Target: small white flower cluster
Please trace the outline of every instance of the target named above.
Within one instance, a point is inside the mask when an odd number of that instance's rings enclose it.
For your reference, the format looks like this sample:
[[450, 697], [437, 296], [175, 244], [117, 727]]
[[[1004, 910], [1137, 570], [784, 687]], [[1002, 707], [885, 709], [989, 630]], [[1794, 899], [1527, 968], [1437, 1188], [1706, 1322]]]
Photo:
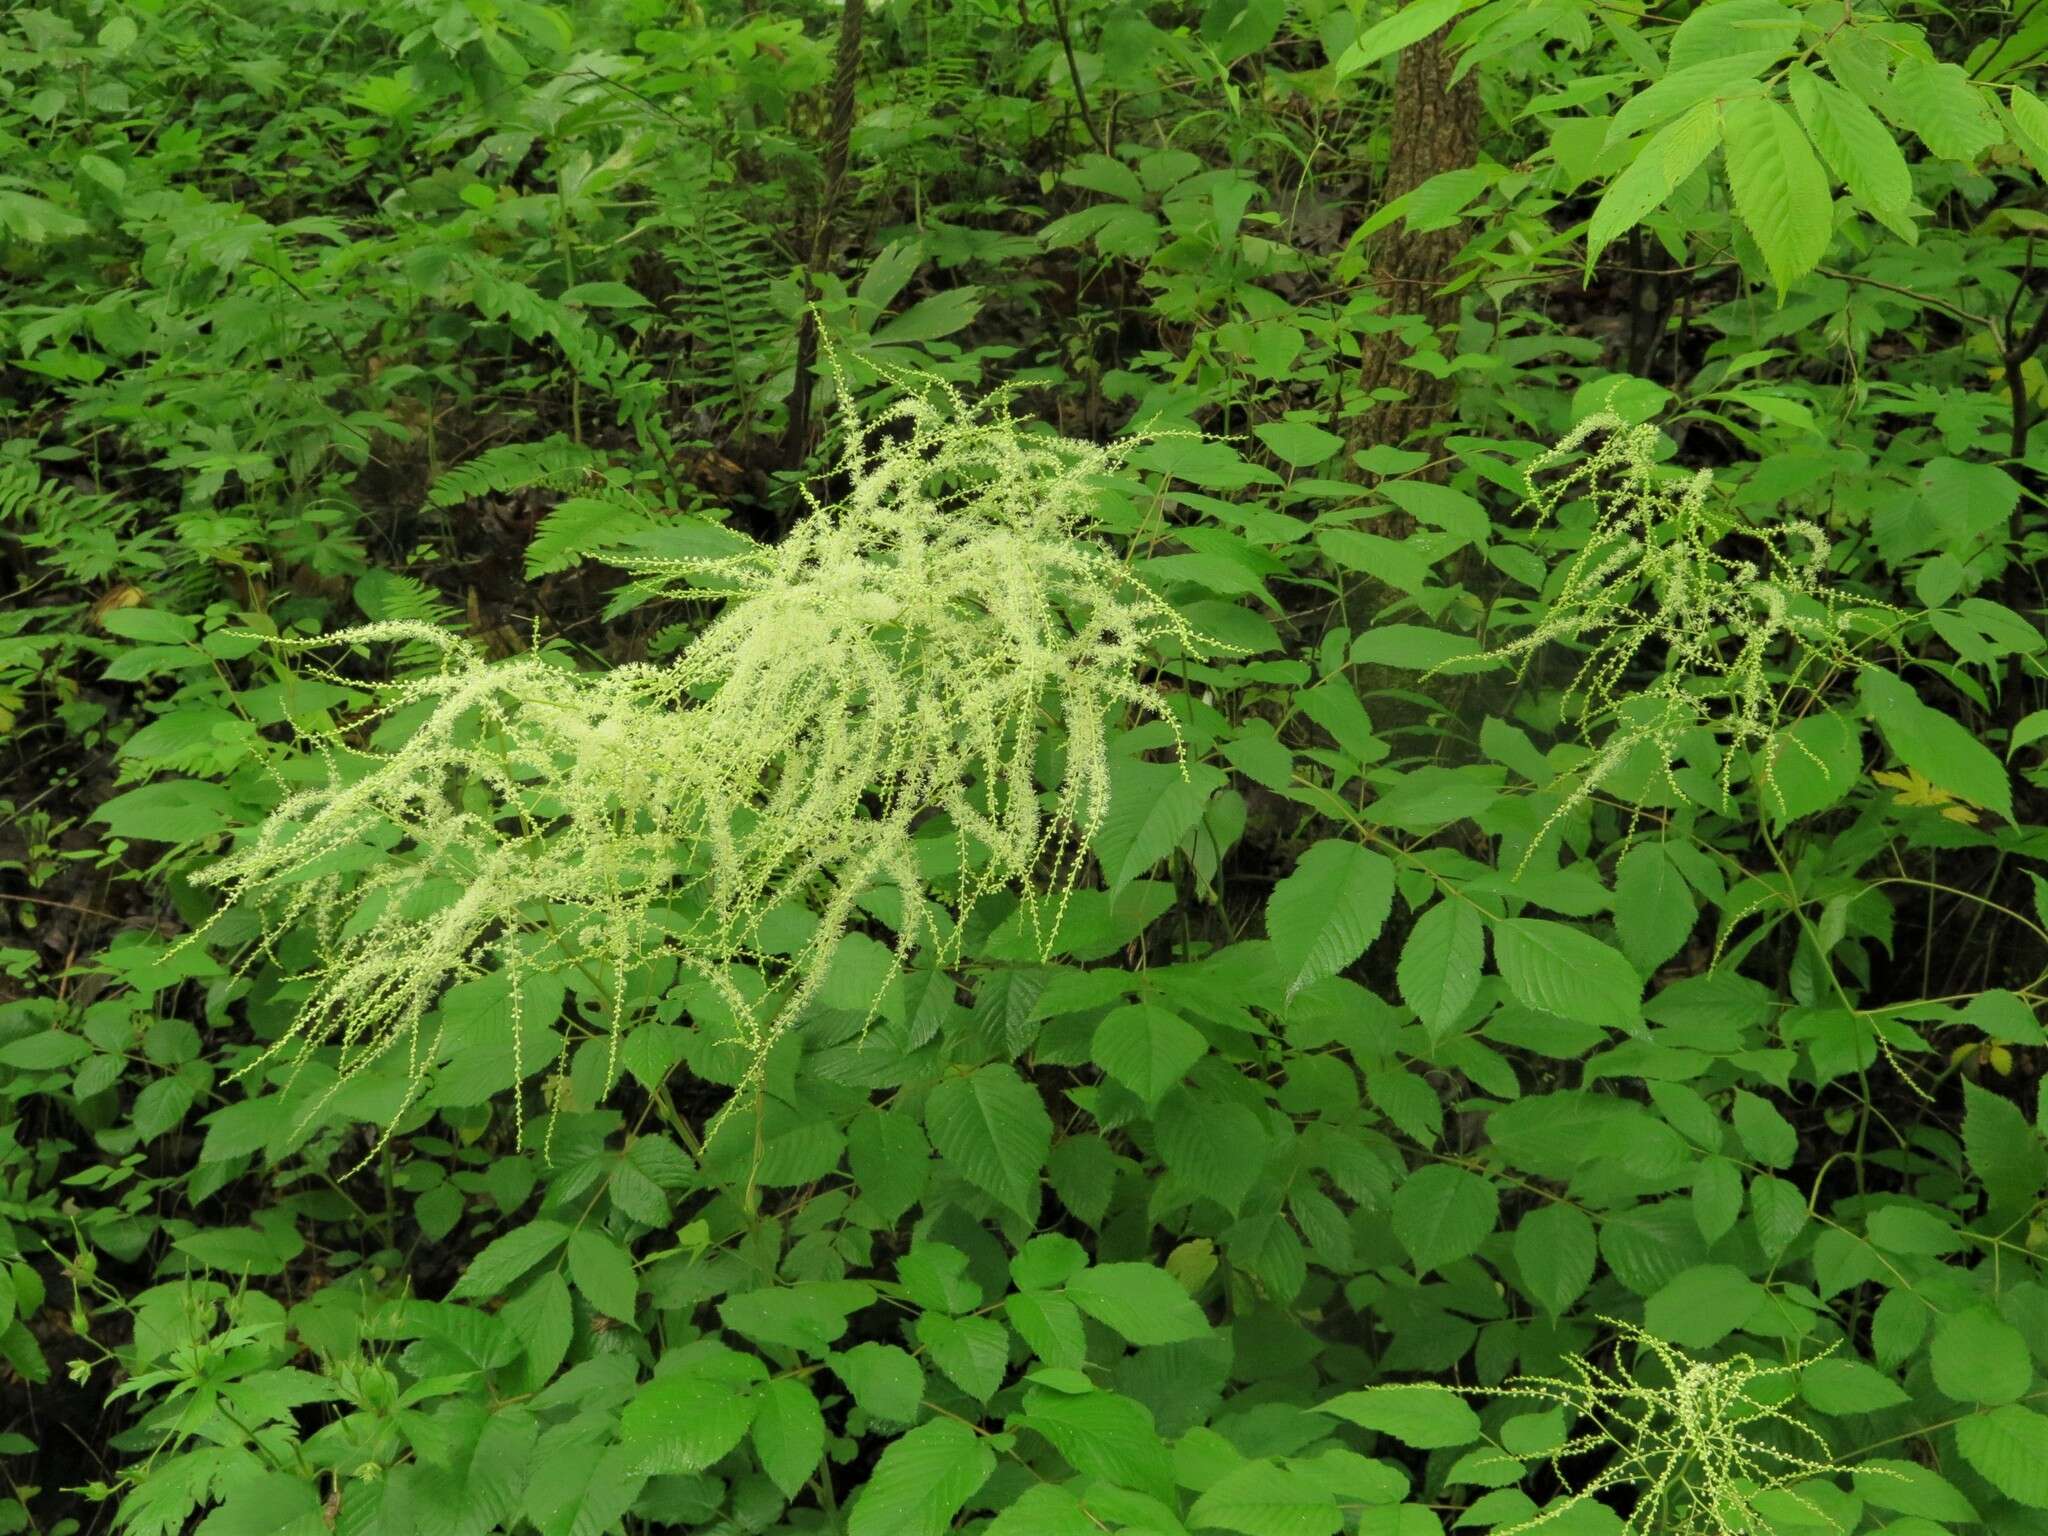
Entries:
[[[1580, 1357], [1566, 1357], [1573, 1379], [1515, 1378], [1493, 1392], [1498, 1396], [1527, 1399], [1565, 1410], [1579, 1430], [1542, 1457], [1563, 1477], [1563, 1463], [1608, 1452], [1608, 1459], [1592, 1476], [1536, 1515], [1493, 1531], [1493, 1536], [1518, 1536], [1541, 1528], [1611, 1489], [1633, 1489], [1635, 1502], [1622, 1529], [1624, 1536], [1758, 1536], [1775, 1528], [1757, 1504], [1767, 1494], [1792, 1503], [1820, 1529], [1831, 1523], [1799, 1484], [1838, 1473], [1824, 1440], [1779, 1404], [1796, 1394], [1797, 1365], [1764, 1366], [1745, 1354], [1720, 1361], [1696, 1360], [1631, 1324], [1603, 1318], [1618, 1334], [1614, 1364], [1606, 1368]], [[1642, 1381], [1627, 1356], [1633, 1350], [1653, 1362], [1662, 1381]], [[1789, 1447], [1802, 1443], [1815, 1453], [1809, 1456]]]
[[[739, 1024], [749, 1086], [770, 1046], [808, 1007], [865, 894], [894, 887], [895, 965], [928, 941], [943, 952], [969, 906], [994, 889], [1018, 890], [1039, 941], [1049, 946], [1109, 798], [1109, 716], [1125, 707], [1173, 720], [1165, 699], [1139, 677], [1149, 644], [1163, 636], [1195, 642], [1183, 620], [1087, 534], [1101, 476], [1116, 469], [1120, 452], [1026, 431], [997, 400], [972, 408], [943, 386], [920, 385], [889, 413], [882, 445], [846, 410], [848, 494], [837, 507], [813, 507], [782, 542], [725, 559], [644, 563], [641, 577], [677, 593], [724, 598], [724, 607], [675, 662], [583, 675], [535, 653], [493, 664], [467, 642], [422, 624], [368, 624], [311, 643], [425, 642], [442, 655], [441, 670], [395, 684], [379, 713], [411, 731], [388, 755], [326, 740], [327, 782], [288, 796], [251, 838], [195, 878], [259, 913], [269, 946], [304, 928], [318, 939], [293, 1025], [263, 1059], [335, 1045], [338, 1082], [400, 1048], [416, 1094], [438, 1053], [427, 1021], [448, 984], [502, 969], [518, 982], [531, 966], [600, 965], [620, 1000], [630, 971], [662, 955], [708, 981]], [[912, 838], [939, 815], [958, 837], [960, 877], [949, 932], [937, 931]], [[796, 905], [816, 918], [794, 955], [761, 938], [764, 917]], [[1052, 723], [1063, 727], [1050, 792], [1040, 798], [1039, 757]], [[769, 983], [765, 1001], [750, 1002], [743, 967]]]
[[[1673, 795], [1686, 799], [1673, 770], [1689, 735], [1704, 730], [1721, 746], [1720, 791], [1726, 797], [1741, 753], [1754, 752], [1760, 786], [1772, 791], [1774, 753], [1784, 744], [1813, 756], [1797, 737], [1780, 735], [1785, 700], [1797, 691], [1820, 692], [1834, 673], [1856, 668], [1854, 627], [1860, 618], [1881, 622], [1895, 611], [1873, 602], [1845, 600], [1825, 585], [1831, 544], [1822, 528], [1806, 519], [1755, 528], [1718, 519], [1709, 511], [1710, 470], [1674, 477], [1657, 465], [1658, 429], [1603, 412], [1589, 417], [1528, 467], [1531, 501], [1538, 524], [1554, 519], [1561, 507], [1583, 499], [1593, 511], [1580, 548], [1553, 573], [1540, 618], [1528, 633], [1478, 659], [1513, 660], [1520, 669], [1551, 643], [1582, 643], [1585, 656], [1564, 692], [1564, 714], [1583, 728], [1609, 726], [1545, 829], [1567, 815], [1646, 747], [1653, 752]], [[1726, 551], [1731, 539], [1761, 546], [1754, 560]], [[1545, 483], [1538, 479], [1597, 440], [1591, 451]], [[1646, 685], [1630, 685], [1645, 666], [1656, 674]]]

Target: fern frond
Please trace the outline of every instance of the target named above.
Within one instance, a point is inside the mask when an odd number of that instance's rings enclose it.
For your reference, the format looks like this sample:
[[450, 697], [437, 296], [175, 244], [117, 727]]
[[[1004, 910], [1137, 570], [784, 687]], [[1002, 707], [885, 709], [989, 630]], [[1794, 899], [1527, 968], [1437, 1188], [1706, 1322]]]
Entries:
[[706, 183], [687, 197], [671, 200], [662, 222], [672, 235], [666, 249], [680, 286], [670, 308], [678, 317], [683, 342], [673, 384], [692, 401], [700, 417], [729, 428], [749, 419], [767, 381], [792, 360], [794, 328], [774, 289], [787, 274], [787, 263], [779, 260], [770, 231], [742, 211], [732, 190]]
[[489, 449], [460, 465], [443, 472], [428, 490], [428, 501], [436, 507], [450, 507], [489, 495], [506, 495], [534, 489], [568, 491], [584, 485], [592, 476], [601, 474], [605, 459], [599, 452], [577, 444], [559, 433], [538, 441], [508, 444]]
[[357, 605], [371, 622], [399, 622], [427, 625], [446, 625], [455, 621], [459, 614], [439, 593], [417, 578], [380, 569], [372, 569], [356, 581], [353, 594]]

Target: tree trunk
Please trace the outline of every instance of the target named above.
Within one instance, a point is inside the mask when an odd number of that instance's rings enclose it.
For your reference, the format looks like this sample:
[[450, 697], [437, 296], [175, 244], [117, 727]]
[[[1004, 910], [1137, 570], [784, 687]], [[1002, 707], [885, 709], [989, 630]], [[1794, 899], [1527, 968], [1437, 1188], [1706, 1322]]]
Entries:
[[782, 449], [784, 468], [799, 468], [810, 450], [812, 373], [817, 357], [816, 311], [810, 307], [817, 297], [815, 274], [822, 269], [830, 249], [834, 221], [844, 186], [854, 108], [866, 0], [844, 0], [838, 35], [819, 198], [809, 232], [803, 281], [806, 307], [799, 321], [795, 369]]
[[[1404, 50], [1398, 58], [1392, 109], [1388, 164], [1379, 199], [1382, 206], [1439, 174], [1475, 164], [1479, 119], [1476, 83], [1472, 74], [1453, 85], [1455, 58], [1448, 47], [1449, 25]], [[1370, 282], [1387, 315], [1418, 315], [1440, 336], [1459, 319], [1459, 298], [1441, 292], [1449, 266], [1467, 236], [1464, 223], [1416, 234], [1398, 222], [1377, 234], [1371, 247]], [[1351, 430], [1352, 448], [1402, 444], [1447, 419], [1452, 402], [1451, 382], [1405, 366], [1405, 359], [1415, 350], [1397, 330], [1363, 338], [1359, 385], [1362, 392], [1396, 388], [1406, 396], [1398, 401], [1366, 401]]]

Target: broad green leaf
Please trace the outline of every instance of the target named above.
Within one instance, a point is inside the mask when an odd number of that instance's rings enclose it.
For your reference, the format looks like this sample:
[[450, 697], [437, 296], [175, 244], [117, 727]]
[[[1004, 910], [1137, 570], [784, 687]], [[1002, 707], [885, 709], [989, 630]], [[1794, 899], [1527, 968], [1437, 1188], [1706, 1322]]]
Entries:
[[[323, 1536], [330, 1526], [323, 1518], [319, 1486], [311, 1479], [280, 1471], [259, 1470], [226, 1475], [220, 1488], [222, 1503], [197, 1525], [194, 1536]], [[18, 1531], [32, 1529], [26, 1522], [15, 1526]], [[145, 1473], [143, 1489], [149, 1484]]]
[[492, 1240], [474, 1259], [448, 1294], [451, 1300], [469, 1297], [495, 1297], [507, 1291], [512, 1283], [568, 1240], [570, 1229], [562, 1223], [538, 1219]]
[[1411, 1174], [1395, 1192], [1392, 1215], [1393, 1231], [1421, 1274], [1470, 1256], [1494, 1229], [1498, 1220], [1498, 1191], [1491, 1179], [1444, 1164], [1430, 1164]]
[[1974, 733], [1951, 716], [1922, 702], [1913, 688], [1891, 672], [1871, 665], [1859, 672], [1857, 685], [1869, 715], [1900, 760], [1928, 781], [1998, 813], [2010, 823], [2014, 819], [2010, 781], [2006, 769]]
[[1301, 1238], [1284, 1215], [1275, 1210], [1248, 1215], [1223, 1233], [1225, 1250], [1236, 1268], [1256, 1279], [1269, 1299], [1284, 1307], [1298, 1296], [1307, 1280], [1307, 1253]]
[[1756, 753], [1760, 803], [1778, 827], [1838, 804], [1862, 777], [1862, 723], [1838, 711], [1822, 709], [1775, 733]]
[[874, 1302], [874, 1289], [858, 1281], [805, 1281], [786, 1286], [739, 1292], [724, 1299], [717, 1309], [724, 1326], [760, 1343], [818, 1353], [845, 1333], [850, 1315]]
[[1889, 222], [1902, 219], [1912, 199], [1912, 180], [1897, 142], [1869, 106], [1846, 90], [1801, 68], [1793, 70], [1789, 82], [1791, 98], [1810, 137], [1836, 175], [1865, 208]]
[[2009, 1044], [2048, 1046], [2048, 1036], [2028, 1002], [2015, 993], [2001, 988], [1991, 988], [1979, 993], [1963, 1006], [1960, 1016], [1961, 1021], [1983, 1032], [1987, 1038]]
[[1719, 55], [1672, 69], [1629, 100], [1615, 114], [1607, 128], [1607, 145], [1614, 146], [1665, 125], [1701, 104], [1760, 95], [1760, 78], [1782, 57], [1779, 50], [1766, 48]]
[[1334, 1536], [1344, 1525], [1335, 1495], [1304, 1476], [1263, 1459], [1241, 1463], [1208, 1486], [1188, 1514], [1192, 1525], [1238, 1532], [1246, 1536]]
[[830, 1357], [831, 1368], [847, 1386], [858, 1406], [871, 1417], [895, 1424], [911, 1424], [923, 1416], [921, 1406], [925, 1393], [925, 1374], [919, 1362], [902, 1347], [869, 1340]]
[[999, 1388], [1008, 1367], [1009, 1333], [1000, 1322], [988, 1317], [950, 1317], [928, 1312], [917, 1320], [916, 1333], [929, 1361], [965, 1393], [984, 1402]]
[[1939, 157], [1970, 163], [2004, 136], [1982, 93], [1959, 64], [1909, 56], [1900, 60], [1892, 80], [1892, 99], [1928, 149]]
[[1501, 974], [1516, 999], [1532, 1009], [1632, 1034], [1642, 1033], [1642, 982], [1636, 971], [1619, 952], [1578, 929], [1544, 919], [1498, 919], [1493, 925], [1495, 958]]
[[921, 343], [949, 336], [969, 325], [980, 311], [982, 290], [973, 285], [963, 285], [934, 294], [913, 305], [875, 331], [870, 339], [876, 344]]
[[926, 1311], [957, 1315], [975, 1310], [983, 1299], [982, 1287], [968, 1274], [969, 1257], [953, 1245], [931, 1240], [918, 1241], [897, 1263], [897, 1275], [912, 1303]]
[[886, 1223], [903, 1214], [922, 1195], [931, 1166], [929, 1145], [912, 1115], [884, 1110], [869, 1110], [855, 1117], [847, 1129], [848, 1164], [863, 1198]]
[[619, 1440], [632, 1453], [636, 1466], [650, 1474], [693, 1474], [703, 1471], [735, 1449], [746, 1434], [758, 1403], [753, 1396], [737, 1391], [729, 1381], [679, 1373], [659, 1377], [638, 1390], [627, 1403], [620, 1419]]
[[1959, 1490], [1932, 1469], [1910, 1461], [1871, 1458], [1859, 1463], [1852, 1474], [1856, 1492], [1875, 1508], [1949, 1523], [1976, 1524], [1980, 1518], [1974, 1506]]
[[1074, 1239], [1060, 1234], [1046, 1233], [1028, 1238], [1010, 1262], [1010, 1273], [1016, 1285], [1024, 1291], [1047, 1291], [1061, 1286], [1088, 1266], [1089, 1258], [1086, 1248]]
[[1822, 1413], [1839, 1416], [1873, 1413], [1911, 1400], [1891, 1378], [1860, 1360], [1833, 1358], [1814, 1361], [1800, 1371], [1801, 1394], [1810, 1405]]
[[236, 817], [235, 801], [224, 785], [202, 780], [172, 779], [151, 783], [115, 796], [101, 804], [89, 819], [105, 824], [113, 836], [155, 842], [182, 843], [213, 835], [226, 829]]
[[96, 36], [97, 45], [116, 55], [126, 52], [135, 42], [139, 35], [138, 24], [131, 15], [115, 15], [100, 28]]
[[1807, 1224], [1807, 1198], [1793, 1183], [1767, 1174], [1759, 1174], [1752, 1177], [1749, 1193], [1753, 1225], [1760, 1248], [1773, 1261], [1778, 1260]]
[[1697, 8], [1673, 31], [1667, 52], [1667, 65], [1675, 72], [1705, 60], [1768, 48], [1781, 54], [1797, 40], [1802, 25], [1799, 14], [1774, 0], [1719, 0]]
[[1308, 422], [1285, 421], [1262, 424], [1254, 429], [1256, 436], [1283, 462], [1292, 468], [1307, 468], [1325, 462], [1344, 446], [1342, 438]]
[[1389, 1436], [1417, 1449], [1432, 1450], [1467, 1445], [1481, 1436], [1480, 1419], [1462, 1397], [1445, 1388], [1427, 1385], [1391, 1385], [1350, 1392], [1320, 1404], [1316, 1410]]
[[1979, 1306], [1945, 1316], [1936, 1326], [1929, 1357], [1936, 1384], [1945, 1395], [1959, 1402], [1983, 1404], [2010, 1403], [2026, 1393], [2033, 1378], [2032, 1361], [2025, 1337], [1987, 1306]]
[[1479, 912], [1469, 901], [1449, 896], [1423, 914], [1405, 941], [1395, 975], [1402, 1000], [1415, 1011], [1433, 1041], [1440, 1041], [1452, 1032], [1479, 990], [1485, 957], [1484, 924]]
[[2015, 1502], [2036, 1509], [2048, 1509], [2048, 1417], [2020, 1404], [2010, 1404], [1961, 1420], [1956, 1427], [1957, 1446], [1966, 1461], [1997, 1490]]
[[1242, 1103], [1184, 1089], [1167, 1094], [1156, 1117], [1157, 1148], [1168, 1172], [1192, 1194], [1217, 1203], [1236, 1216], [1257, 1180], [1266, 1154], [1266, 1138], [1257, 1115]]
[[1458, 16], [1474, 0], [1412, 0], [1364, 32], [1336, 59], [1334, 75], [1339, 82], [1386, 57], [1419, 42]]
[[1150, 1410], [1130, 1397], [1110, 1391], [1071, 1393], [1034, 1389], [1026, 1395], [1025, 1412], [1007, 1420], [1011, 1425], [1028, 1428], [1048, 1441], [1075, 1471], [1141, 1492], [1164, 1503], [1173, 1499], [1175, 1483], [1173, 1465]]
[[1797, 1131], [1769, 1102], [1745, 1090], [1738, 1089], [1734, 1096], [1731, 1117], [1738, 1134], [1751, 1157], [1768, 1168], [1783, 1168], [1789, 1166], [1796, 1155], [1798, 1143]]
[[76, 1034], [60, 1030], [45, 1030], [13, 1040], [0, 1049], [0, 1065], [22, 1072], [53, 1071], [72, 1065], [92, 1053], [89, 1043]]
[[1691, 890], [1661, 843], [1642, 841], [1629, 848], [1617, 862], [1615, 878], [1615, 927], [1624, 952], [1639, 973], [1651, 973], [1678, 952], [1698, 921]]
[[1208, 1051], [1203, 1034], [1167, 1009], [1151, 1003], [1138, 1003], [1119, 1008], [1106, 1015], [1094, 1032], [1090, 1056], [1104, 1072], [1153, 1106]]
[[1914, 1206], [1886, 1204], [1871, 1212], [1865, 1223], [1871, 1241], [1886, 1252], [1922, 1256], [1937, 1256], [1954, 1252], [1964, 1246], [1964, 1241], [1950, 1220], [1929, 1210]]
[[577, 1288], [600, 1313], [630, 1323], [636, 1312], [638, 1286], [631, 1258], [617, 1242], [598, 1232], [579, 1228], [568, 1238], [568, 1264], [570, 1276]]
[[1391, 909], [1394, 886], [1393, 864], [1386, 857], [1356, 844], [1332, 839], [1317, 843], [1301, 856], [1294, 871], [1276, 885], [1266, 907], [1267, 929], [1288, 1002], [1305, 987], [1341, 971], [1359, 958], [1379, 933]]
[[1586, 231], [1588, 270], [1607, 246], [1641, 222], [1690, 176], [1720, 142], [1721, 122], [1716, 104], [1710, 100], [1699, 103], [1646, 139], [1625, 170], [1611, 182], [1594, 211]]
[[2016, 1213], [2031, 1212], [2048, 1182], [2048, 1148], [2044, 1148], [2043, 1140], [2012, 1101], [1966, 1080], [1964, 1087], [1965, 1104], [1964, 1143], [1971, 1170], [1983, 1184], [1991, 1209]]
[[849, 1536], [945, 1536], [958, 1513], [995, 1469], [995, 1454], [972, 1428], [952, 1418], [935, 1418], [886, 1445], [868, 1482], [862, 1487], [845, 1526]]
[[558, 302], [573, 307], [622, 308], [646, 308], [650, 301], [628, 285], [617, 281], [605, 280], [576, 284], [559, 294]]
[[1161, 1345], [1202, 1337], [1211, 1332], [1208, 1318], [1173, 1277], [1154, 1265], [1132, 1262], [1114, 1262], [1087, 1269], [1066, 1282], [1065, 1296], [1081, 1309], [1134, 1345]]
[[1419, 480], [1384, 480], [1377, 488], [1378, 494], [1421, 522], [1443, 530], [1471, 543], [1483, 545], [1491, 535], [1492, 525], [1485, 508], [1473, 497], [1452, 487]]
[[1389, 624], [1374, 626], [1358, 637], [1352, 648], [1350, 658], [1354, 664], [1387, 666], [1426, 671], [1459, 659], [1475, 655], [1479, 648], [1470, 637], [1416, 625]]
[[542, 1437], [532, 1456], [532, 1475], [525, 1494], [525, 1515], [540, 1536], [584, 1536], [625, 1529], [626, 1515], [650, 1476], [638, 1467], [633, 1448], [623, 1443], [606, 1447], [586, 1422], [560, 1425]]
[[1696, 1170], [1691, 1188], [1691, 1205], [1696, 1224], [1703, 1237], [1710, 1243], [1716, 1242], [1734, 1226], [1739, 1217], [1743, 1194], [1741, 1174], [1728, 1158], [1715, 1156], [1703, 1159]]
[[795, 1377], [777, 1377], [756, 1390], [757, 1405], [751, 1423], [752, 1441], [764, 1471], [786, 1499], [794, 1499], [818, 1467], [824, 1451], [825, 1429], [823, 1417], [811, 1388]]
[[1052, 1143], [1052, 1121], [1037, 1091], [1007, 1065], [991, 1064], [967, 1074], [947, 1077], [932, 1091], [925, 1110], [926, 1129], [942, 1157], [972, 1183], [1027, 1218], [1036, 1218], [1039, 1205], [1039, 1179]]
[[1735, 207], [1758, 244], [1782, 300], [1792, 286], [1814, 268], [1825, 253], [1832, 234], [1832, 205], [1827, 180], [1799, 123], [1779, 104], [1761, 96], [1745, 96], [1722, 104], [1721, 112], [1726, 164]]
[[2014, 139], [2033, 167], [2037, 176], [2048, 182], [2048, 104], [2024, 87], [2016, 85], [2011, 88], [2008, 105], [2014, 129]]
[[1559, 1201], [1528, 1211], [1514, 1233], [1513, 1256], [1527, 1294], [1554, 1318], [1562, 1316], [1590, 1285], [1596, 1265], [1597, 1241], [1592, 1221], [1578, 1207]]
[[519, 1294], [506, 1303], [499, 1315], [523, 1346], [522, 1378], [528, 1390], [536, 1390], [550, 1380], [567, 1355], [575, 1334], [574, 1308], [567, 1282], [558, 1270], [542, 1270]]
[[1000, 1511], [987, 1528], [986, 1536], [1099, 1536], [1102, 1527], [1067, 1486], [1037, 1482]]
[[1207, 789], [1189, 780], [1173, 767], [1124, 758], [1114, 769], [1110, 804], [1094, 846], [1112, 894], [1144, 876], [1170, 856], [1200, 822], [1209, 797]]
[[1691, 1350], [1711, 1349], [1731, 1332], [1744, 1326], [1768, 1297], [1763, 1288], [1739, 1270], [1727, 1264], [1706, 1264], [1685, 1269], [1652, 1295], [1645, 1304], [1645, 1325], [1652, 1334]]
[[1053, 1368], [1079, 1368], [1086, 1359], [1086, 1335], [1080, 1311], [1061, 1296], [1019, 1292], [1006, 1297], [1003, 1305], [1005, 1318], [1040, 1362]]

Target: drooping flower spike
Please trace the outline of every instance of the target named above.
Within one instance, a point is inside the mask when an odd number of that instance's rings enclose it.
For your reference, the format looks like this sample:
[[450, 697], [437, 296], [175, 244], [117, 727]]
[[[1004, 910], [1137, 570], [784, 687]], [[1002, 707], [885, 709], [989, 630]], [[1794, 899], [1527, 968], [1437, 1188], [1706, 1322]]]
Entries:
[[[768, 1050], [806, 1012], [869, 892], [895, 888], [894, 967], [925, 943], [944, 953], [970, 907], [993, 890], [1016, 890], [1041, 947], [1050, 947], [1108, 802], [1110, 716], [1127, 711], [1175, 719], [1142, 670], [1155, 642], [1200, 643], [1183, 619], [1089, 534], [1096, 497], [1123, 452], [1028, 431], [995, 400], [972, 407], [943, 385], [915, 384], [887, 414], [878, 443], [845, 405], [844, 499], [812, 508], [783, 541], [719, 559], [633, 562], [659, 591], [723, 599], [723, 608], [673, 662], [583, 674], [539, 653], [493, 663], [466, 642], [425, 625], [387, 622], [345, 630], [308, 644], [424, 643], [440, 656], [440, 670], [388, 686], [380, 712], [405, 739], [387, 752], [326, 740], [327, 782], [290, 795], [246, 841], [195, 877], [261, 917], [267, 952], [301, 924], [317, 938], [291, 1027], [247, 1070], [331, 1046], [334, 1089], [395, 1050], [404, 1052], [409, 1106], [441, 1053], [434, 1006], [449, 984], [501, 971], [509, 978], [515, 1015], [532, 971], [575, 964], [605, 980], [613, 1078], [629, 975], [663, 956], [708, 983], [736, 1023], [739, 1088], [756, 1085]], [[937, 816], [953, 828], [960, 872], [946, 932], [931, 919], [915, 838]], [[764, 922], [808, 910], [810, 930], [793, 951], [763, 938]], [[1055, 720], [1064, 731], [1058, 778], [1040, 794], [1040, 747]]]

